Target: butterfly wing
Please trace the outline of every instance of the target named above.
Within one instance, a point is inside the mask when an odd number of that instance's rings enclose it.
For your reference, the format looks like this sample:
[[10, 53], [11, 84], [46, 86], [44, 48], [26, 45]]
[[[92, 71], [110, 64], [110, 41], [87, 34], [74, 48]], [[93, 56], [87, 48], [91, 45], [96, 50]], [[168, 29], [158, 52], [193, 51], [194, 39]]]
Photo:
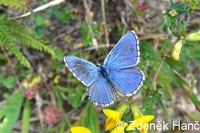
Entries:
[[137, 68], [124, 68], [126, 69], [113, 70], [113, 71], [111, 70], [109, 74], [109, 76], [113, 82], [118, 88], [121, 93], [127, 96], [131, 96], [132, 94], [136, 94], [136, 93], [139, 89], [142, 84], [145, 77], [144, 76], [143, 72]]
[[104, 62], [103, 66], [106, 68], [121, 69], [131, 67], [137, 65], [139, 61], [139, 54], [140, 56], [139, 47], [139, 43], [138, 38], [135, 33], [134, 31], [129, 31], [131, 32], [126, 33], [119, 41], [115, 46], [110, 52]]
[[97, 105], [101, 105], [105, 107], [108, 106], [114, 102], [114, 98], [112, 94], [111, 90], [108, 83], [103, 77], [99, 77], [98, 80], [97, 80], [92, 84], [91, 85], [90, 87], [89, 85], [87, 92], [89, 96], [89, 97], [92, 101], [94, 103]]
[[103, 66], [107, 72], [112, 81], [118, 88], [120, 92], [128, 96], [129, 96], [137, 92], [137, 91], [140, 87], [144, 79], [144, 74], [138, 69], [133, 67], [136, 66], [138, 64], [139, 60], [139, 54], [140, 56], [139, 47], [139, 43], [138, 38], [135, 33], [134, 31], [130, 31], [123, 36], [116, 45], [111, 51], [108, 55], [104, 62]]
[[89, 86], [97, 79], [98, 75], [98, 71], [97, 67], [93, 64], [85, 60], [72, 56], [65, 56], [64, 58], [64, 62], [65, 62], [67, 67], [73, 72], [74, 76], [82, 82], [85, 86]]
[[74, 76], [78, 78], [84, 85], [88, 86], [88, 88], [87, 92], [90, 98], [97, 106], [98, 104], [106, 107], [112, 103], [113, 103], [114, 99], [111, 91], [109, 87], [109, 83], [107, 83], [106, 79], [102, 78], [104, 77], [99, 76], [98, 68], [93, 64], [85, 60], [72, 56], [65, 56], [64, 58], [64, 62], [65, 62], [67, 67], [73, 72]]

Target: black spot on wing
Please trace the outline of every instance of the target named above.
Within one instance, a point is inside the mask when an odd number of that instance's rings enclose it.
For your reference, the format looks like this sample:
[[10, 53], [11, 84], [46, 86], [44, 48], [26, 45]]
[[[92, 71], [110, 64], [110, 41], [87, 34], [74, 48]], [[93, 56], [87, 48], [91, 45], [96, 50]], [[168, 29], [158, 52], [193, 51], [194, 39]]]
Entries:
[[76, 61], [75, 63], [76, 71], [78, 74], [82, 73], [87, 71], [87, 70], [82, 63], [81, 65], [79, 61]]

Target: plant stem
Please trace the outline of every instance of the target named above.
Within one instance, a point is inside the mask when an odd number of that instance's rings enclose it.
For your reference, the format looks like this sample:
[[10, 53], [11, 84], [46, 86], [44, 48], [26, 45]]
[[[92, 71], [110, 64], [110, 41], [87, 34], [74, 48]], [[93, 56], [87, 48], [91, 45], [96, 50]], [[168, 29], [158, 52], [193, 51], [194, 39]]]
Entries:
[[107, 27], [106, 19], [105, 10], [105, 2], [106, 1], [102, 0], [101, 1], [102, 14], [104, 27], [105, 28], [104, 32], [105, 32], [106, 43], [108, 46], [109, 42], [108, 34]]
[[88, 5], [86, 0], [83, 0], [85, 9], [86, 10], [85, 21], [87, 22], [90, 35], [91, 35], [92, 41], [93, 44], [96, 49], [98, 49], [98, 44], [96, 39], [95, 39], [91, 24], [91, 21], [88, 15], [90, 11], [90, 9]]

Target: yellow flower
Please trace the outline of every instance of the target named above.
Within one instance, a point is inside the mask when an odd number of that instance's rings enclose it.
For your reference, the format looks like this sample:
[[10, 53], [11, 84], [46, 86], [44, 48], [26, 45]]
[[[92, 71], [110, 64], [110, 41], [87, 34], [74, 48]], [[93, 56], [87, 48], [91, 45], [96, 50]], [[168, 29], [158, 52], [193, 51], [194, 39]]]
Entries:
[[177, 16], [178, 12], [177, 14], [176, 10], [173, 10], [169, 11], [169, 13], [172, 17]]
[[57, 84], [59, 83], [59, 80], [61, 76], [60, 75], [56, 75], [56, 76], [53, 81], [56, 85]]
[[24, 88], [28, 88], [29, 86], [29, 82], [25, 80], [22, 84], [22, 85]]
[[121, 117], [119, 112], [109, 109], [103, 109], [104, 114], [107, 116], [105, 127], [105, 130], [109, 130], [115, 127], [118, 121], [120, 121]]
[[125, 129], [129, 131], [130, 130], [134, 130], [136, 128], [142, 133], [148, 133], [148, 122], [149, 122], [154, 119], [154, 116], [152, 115], [144, 115], [146, 116], [142, 116], [138, 118], [133, 121], [132, 120], [130, 125], [129, 123], [129, 126]]
[[149, 122], [154, 119], [154, 116], [152, 115], [147, 115], [143, 116], [143, 115], [139, 109], [135, 104], [132, 104], [131, 107], [131, 109], [134, 115], [134, 121], [131, 121], [131, 125], [130, 123], [127, 128], [125, 129], [129, 131], [130, 130], [135, 130], [136, 127], [141, 133], [148, 133], [148, 122]]
[[182, 46], [183, 41], [181, 40], [177, 42], [174, 47], [172, 53], [172, 58], [177, 61], [178, 61], [180, 57], [180, 53]]
[[31, 82], [28, 82], [26, 79], [22, 84], [24, 88], [30, 88], [36, 84], [39, 84], [40, 83], [42, 79], [41, 80], [41, 76], [35, 76], [37, 77], [33, 78]]
[[76, 126], [71, 128], [71, 133], [92, 133], [88, 128], [80, 126]]
[[116, 124], [116, 128], [113, 129], [111, 133], [124, 133], [125, 126], [126, 128], [128, 124], [121, 121], [120, 121]]
[[200, 29], [199, 31], [192, 33], [187, 36], [186, 35], [186, 40], [191, 41], [200, 41]]
[[31, 83], [34, 84], [39, 84], [41, 80], [41, 76], [38, 76], [34, 78]]
[[122, 117], [128, 106], [128, 104], [126, 103], [121, 104], [116, 110], [107, 109], [103, 109], [104, 114], [107, 116], [106, 122], [105, 125], [105, 130], [109, 130], [115, 128], [117, 123], [121, 120]]

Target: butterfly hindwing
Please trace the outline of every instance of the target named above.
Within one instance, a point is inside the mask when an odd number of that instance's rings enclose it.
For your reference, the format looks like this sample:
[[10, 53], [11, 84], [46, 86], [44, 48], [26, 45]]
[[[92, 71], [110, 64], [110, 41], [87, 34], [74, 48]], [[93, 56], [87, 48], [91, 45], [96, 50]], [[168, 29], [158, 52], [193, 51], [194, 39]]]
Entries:
[[90, 87], [89, 85], [87, 92], [91, 100], [96, 104], [97, 104], [101, 105], [105, 107], [113, 103], [114, 99], [110, 88], [109, 87], [108, 83], [107, 82], [103, 77], [99, 77], [98, 80], [97, 80], [92, 84], [91, 85]]
[[74, 76], [78, 78], [84, 85], [89, 86], [98, 78], [98, 71], [97, 67], [93, 64], [85, 60], [72, 56], [65, 56], [64, 58], [64, 62], [65, 62], [67, 67], [73, 72]]
[[106, 58], [103, 65], [106, 68], [119, 69], [126, 68], [137, 65], [139, 61], [139, 54], [140, 56], [139, 48], [139, 44], [138, 37], [136, 36], [134, 31], [129, 31], [131, 32], [126, 33], [118, 42], [115, 46], [110, 52]]
[[142, 71], [137, 68], [127, 68], [123, 69], [110, 71], [109, 76], [113, 82], [117, 87], [121, 93], [127, 96], [132, 96], [130, 95], [135, 94], [142, 84], [144, 79], [144, 75]]

